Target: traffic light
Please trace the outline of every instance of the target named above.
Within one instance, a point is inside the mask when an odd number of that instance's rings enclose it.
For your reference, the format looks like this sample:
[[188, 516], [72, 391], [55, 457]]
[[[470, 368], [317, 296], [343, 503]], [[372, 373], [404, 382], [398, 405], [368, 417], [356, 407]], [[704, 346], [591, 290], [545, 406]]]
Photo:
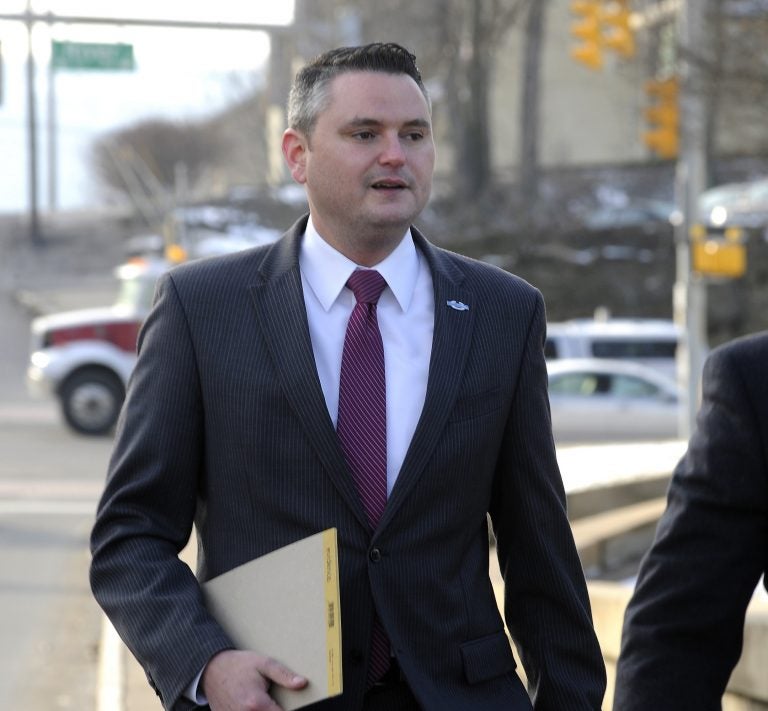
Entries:
[[645, 110], [646, 122], [649, 128], [643, 135], [643, 141], [652, 151], [662, 158], [674, 158], [678, 155], [679, 147], [679, 105], [678, 101], [679, 87], [678, 79], [674, 77], [662, 80], [651, 80], [646, 82], [645, 91], [650, 105]]
[[635, 43], [634, 34], [631, 24], [631, 13], [629, 7], [629, 0], [614, 0], [606, 4], [601, 15], [601, 21], [604, 26], [603, 35], [603, 43], [605, 47], [614, 51], [626, 59], [635, 55]]
[[739, 278], [745, 274], [747, 264], [745, 240], [743, 229], [736, 227], [727, 228], [721, 236], [715, 235], [708, 235], [703, 225], [694, 225], [691, 229], [691, 244], [692, 270], [699, 275], [716, 278]]
[[571, 57], [575, 60], [594, 70], [600, 69], [603, 63], [602, 46], [603, 39], [600, 19], [602, 10], [602, 4], [600, 0], [572, 0], [570, 7], [571, 12], [579, 19], [571, 25], [571, 35], [580, 40], [579, 44], [571, 50]]

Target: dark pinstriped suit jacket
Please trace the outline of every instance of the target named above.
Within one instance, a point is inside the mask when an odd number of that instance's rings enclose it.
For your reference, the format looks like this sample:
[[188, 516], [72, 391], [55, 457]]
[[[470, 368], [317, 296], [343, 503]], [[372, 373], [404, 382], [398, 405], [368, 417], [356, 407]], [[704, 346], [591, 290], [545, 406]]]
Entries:
[[[195, 522], [199, 545], [198, 577], [204, 581], [252, 558], [333, 525], [339, 531], [344, 677], [344, 695], [315, 706], [326, 711], [353, 711], [361, 706], [368, 643], [375, 604], [413, 691], [426, 710], [529, 710], [531, 706], [519, 680], [489, 579], [486, 511], [492, 515], [506, 587], [505, 620], [519, 645], [537, 710], [599, 709], [604, 689], [604, 666], [591, 624], [587, 593], [565, 513], [564, 495], [550, 432], [543, 347], [545, 314], [540, 292], [506, 272], [433, 247], [414, 229], [415, 244], [426, 254], [434, 282], [435, 324], [427, 394], [422, 416], [377, 531], [371, 534], [331, 424], [314, 363], [298, 266], [298, 249], [306, 217], [274, 245], [181, 266], [160, 280], [154, 308], [140, 335], [139, 356], [119, 425], [108, 479], [92, 536], [92, 586], [98, 600], [143, 666], [167, 709], [189, 708], [182, 691], [212, 654], [232, 644], [204, 608], [196, 579], [175, 559]], [[450, 299], [468, 304], [466, 312], [447, 307]], [[368, 554], [375, 546], [382, 555], [375, 563]]]
[[642, 564], [636, 589], [625, 614], [621, 653], [618, 661], [614, 711], [719, 711], [729, 677], [741, 654], [745, 612], [761, 575], [768, 574], [768, 331], [727, 343], [711, 352], [703, 372], [702, 403], [688, 451], [675, 470], [668, 493], [668, 506], [658, 526], [654, 543]]

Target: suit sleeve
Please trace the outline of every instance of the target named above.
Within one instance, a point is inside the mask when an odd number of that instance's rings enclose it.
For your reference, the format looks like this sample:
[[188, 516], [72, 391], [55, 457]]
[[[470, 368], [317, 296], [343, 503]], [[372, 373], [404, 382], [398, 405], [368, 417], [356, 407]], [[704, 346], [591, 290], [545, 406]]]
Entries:
[[538, 293], [529, 329], [495, 480], [494, 500], [491, 514], [497, 539], [497, 549], [501, 571], [505, 582], [505, 615], [508, 628], [518, 648], [528, 680], [536, 711], [600, 710], [605, 688], [605, 671], [600, 648], [593, 629], [587, 589], [566, 513], [565, 494], [557, 462], [551, 428], [544, 352], [545, 318], [543, 300]]
[[642, 564], [636, 588], [625, 615], [621, 652], [618, 664], [614, 709], [618, 711], [680, 709], [719, 710], [729, 676], [740, 655], [746, 609], [768, 558], [768, 482], [765, 433], [758, 412], [765, 409], [765, 362], [741, 363], [738, 349], [726, 348], [714, 352], [704, 369], [702, 406], [689, 448], [674, 473], [668, 494], [668, 506], [658, 526], [654, 543]]
[[106, 485], [91, 536], [91, 584], [96, 598], [133, 654], [139, 659], [166, 709], [192, 707], [179, 696], [215, 652], [232, 645], [216, 622], [206, 612], [196, 577], [177, 556], [190, 537], [196, 505], [198, 480], [204, 459], [203, 417], [194, 350], [183, 309], [171, 277], [166, 274], [158, 284], [155, 305], [142, 330], [139, 343], [139, 357], [129, 385], [125, 406], [121, 415]]

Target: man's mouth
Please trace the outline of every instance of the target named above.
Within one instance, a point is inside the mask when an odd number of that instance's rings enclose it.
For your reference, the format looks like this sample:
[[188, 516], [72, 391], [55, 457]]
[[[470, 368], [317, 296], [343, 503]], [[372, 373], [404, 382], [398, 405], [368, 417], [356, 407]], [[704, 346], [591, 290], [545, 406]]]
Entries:
[[378, 190], [399, 190], [406, 189], [407, 185], [405, 182], [397, 180], [380, 180], [372, 183], [371, 188]]

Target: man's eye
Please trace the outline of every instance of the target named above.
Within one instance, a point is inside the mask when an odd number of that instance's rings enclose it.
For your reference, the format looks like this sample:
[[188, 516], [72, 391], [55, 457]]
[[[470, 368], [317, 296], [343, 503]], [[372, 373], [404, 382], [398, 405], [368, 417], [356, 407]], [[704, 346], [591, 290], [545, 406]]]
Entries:
[[361, 141], [368, 141], [374, 138], [375, 134], [370, 131], [360, 131], [354, 134], [354, 136], [357, 139]]
[[419, 131], [413, 131], [405, 134], [405, 138], [410, 141], [419, 141], [424, 139], [424, 134]]

